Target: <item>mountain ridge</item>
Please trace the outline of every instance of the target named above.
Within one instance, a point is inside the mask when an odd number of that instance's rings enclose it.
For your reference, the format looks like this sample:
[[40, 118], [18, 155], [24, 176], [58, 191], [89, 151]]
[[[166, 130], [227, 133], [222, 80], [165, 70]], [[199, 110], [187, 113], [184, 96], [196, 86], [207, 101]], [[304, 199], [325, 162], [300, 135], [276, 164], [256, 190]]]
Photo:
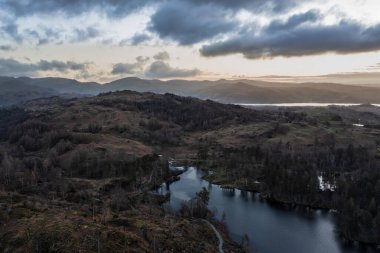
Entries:
[[[222, 79], [213, 81], [205, 80], [200, 81], [180, 80], [181, 79], [164, 81], [158, 80], [141, 79], [137, 77], [127, 77], [103, 84], [95, 82], [81, 82], [74, 79], [50, 77], [41, 78], [17, 77], [0, 77], [0, 99], [0, 106], [6, 106], [23, 102], [33, 99], [56, 95], [65, 96], [91, 96], [106, 92], [129, 90], [140, 92], [151, 92], [159, 94], [171, 93], [182, 96], [187, 96], [213, 100], [224, 103], [250, 103], [254, 104], [267, 103], [380, 103], [380, 88], [376, 87], [367, 87], [334, 83], [314, 83], [310, 82], [302, 83], [285, 83], [243, 79], [231, 80]], [[14, 88], [9, 86], [9, 82], [14, 83]], [[6, 91], [4, 87], [8, 87]]]

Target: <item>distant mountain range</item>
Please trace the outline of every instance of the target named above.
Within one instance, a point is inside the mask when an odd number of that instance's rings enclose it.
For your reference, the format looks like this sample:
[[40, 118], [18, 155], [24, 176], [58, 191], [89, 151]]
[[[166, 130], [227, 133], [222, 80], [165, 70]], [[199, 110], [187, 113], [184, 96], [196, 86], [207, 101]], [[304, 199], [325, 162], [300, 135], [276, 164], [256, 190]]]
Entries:
[[380, 88], [376, 87], [357, 86], [332, 83], [290, 83], [268, 82], [242, 79], [236, 80], [200, 81], [176, 80], [165, 81], [157, 80], [148, 80], [131, 77], [121, 79], [105, 84], [101, 84], [94, 82], [81, 82], [71, 79], [47, 77], [49, 78], [34, 78], [22, 77], [18, 78], [8, 77], [0, 77], [0, 106], [7, 106], [38, 98], [54, 96], [72, 97], [83, 96], [90, 96], [105, 92], [127, 90], [142, 92], [165, 93], [172, 93], [177, 95], [197, 97], [203, 99], [209, 99], [225, 103], [307, 103], [311, 102], [320, 103], [380, 103]]

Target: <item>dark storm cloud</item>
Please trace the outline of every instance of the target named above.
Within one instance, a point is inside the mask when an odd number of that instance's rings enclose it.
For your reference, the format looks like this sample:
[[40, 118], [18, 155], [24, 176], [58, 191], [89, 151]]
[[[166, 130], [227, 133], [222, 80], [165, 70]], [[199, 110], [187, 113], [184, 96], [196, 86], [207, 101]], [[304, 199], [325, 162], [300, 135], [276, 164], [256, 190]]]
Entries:
[[0, 58], [0, 75], [12, 76], [29, 75], [34, 75], [41, 71], [52, 71], [65, 72], [70, 70], [77, 71], [82, 71], [87, 69], [89, 63], [78, 63], [71, 61], [59, 61], [55, 60], [51, 61], [41, 60], [36, 63], [26, 63], [18, 61], [14, 59], [8, 58], [9, 59]]
[[[304, 17], [312, 17], [311, 19], [292, 16], [286, 23], [280, 24], [276, 21], [256, 35], [246, 30], [237, 35], [226, 40], [210, 44], [202, 47], [201, 52], [202, 56], [216, 56], [240, 53], [249, 59], [270, 58], [280, 56], [289, 57], [313, 55], [328, 53], [347, 54], [380, 50], [380, 25], [376, 25], [371, 27], [365, 27], [358, 23], [342, 21], [334, 25], [303, 24], [307, 21], [314, 19], [314, 15], [307, 15]], [[292, 22], [292, 19], [297, 21]]]
[[132, 63], [120, 63], [114, 64], [112, 70], [111, 74], [117, 75], [128, 74], [137, 74], [142, 72], [144, 67], [149, 60], [149, 57], [145, 57], [139, 56], [136, 58], [136, 62]]
[[189, 45], [208, 39], [212, 38], [219, 34], [226, 33], [234, 29], [239, 24], [230, 18], [228, 18], [232, 13], [216, 6], [212, 5], [193, 5], [188, 2], [172, 1], [161, 5], [151, 19], [149, 30], [158, 34], [161, 39], [169, 39], [178, 42], [182, 45]]
[[147, 77], [154, 78], [165, 78], [188, 77], [192, 77], [201, 74], [201, 71], [197, 69], [185, 69], [175, 68], [171, 67], [168, 63], [161, 61], [155, 61], [149, 66], [145, 72], [145, 76]]

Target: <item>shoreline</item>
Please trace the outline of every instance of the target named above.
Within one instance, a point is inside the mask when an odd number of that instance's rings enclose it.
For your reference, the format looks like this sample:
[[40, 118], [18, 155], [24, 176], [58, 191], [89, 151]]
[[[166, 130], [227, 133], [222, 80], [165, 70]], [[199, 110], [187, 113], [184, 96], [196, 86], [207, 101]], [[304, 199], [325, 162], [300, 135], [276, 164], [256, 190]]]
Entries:
[[[210, 220], [202, 218], [196, 218], [203, 221], [206, 225], [212, 229], [214, 233], [218, 240], [218, 245], [219, 253], [225, 253], [224, 248], [230, 248], [231, 246], [236, 247], [241, 247], [239, 243], [231, 238], [230, 234], [226, 231], [226, 227], [218, 220], [214, 218]], [[170, 169], [173, 174], [170, 178], [175, 180], [167, 180], [163, 181], [160, 185], [155, 186], [153, 190], [154, 192], [165, 184], [165, 185], [169, 184], [169, 185], [173, 183], [181, 180], [180, 176], [189, 170], [190, 167], [197, 169], [199, 169], [195, 166], [181, 166], [175, 167], [174, 166]], [[170, 200], [170, 195], [164, 195], [158, 194], [165, 198], [162, 203], [168, 203]], [[219, 227], [223, 228], [220, 231]], [[179, 167], [184, 169], [178, 169]]]
[[[212, 184], [220, 187], [224, 189], [238, 190], [248, 192], [259, 195], [259, 198], [271, 204], [276, 204], [292, 208], [301, 207], [305, 208], [309, 208], [313, 210], [319, 210], [333, 212], [339, 215], [339, 212], [335, 209], [330, 207], [326, 207], [318, 205], [315, 205], [297, 202], [293, 202], [284, 200], [270, 196], [265, 196], [266, 193], [258, 190], [243, 189], [242, 187], [237, 186], [233, 186], [233, 184], [228, 184], [220, 182], [214, 182], [206, 177], [210, 175], [203, 175], [202, 179]], [[372, 243], [351, 239], [346, 237], [337, 229], [337, 234], [341, 240], [345, 243], [351, 243], [356, 245], [359, 244], [376, 248], [376, 249], [380, 249], [380, 244]], [[207, 172], [207, 170], [202, 169], [198, 168], [204, 172]]]

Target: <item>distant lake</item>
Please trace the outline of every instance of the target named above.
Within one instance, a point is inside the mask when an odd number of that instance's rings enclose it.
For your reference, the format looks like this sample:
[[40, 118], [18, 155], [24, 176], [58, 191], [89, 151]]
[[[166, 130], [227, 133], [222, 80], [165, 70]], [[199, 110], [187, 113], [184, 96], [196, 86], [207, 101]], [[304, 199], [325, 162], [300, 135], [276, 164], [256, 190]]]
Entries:
[[[338, 106], [346, 107], [351, 106], [358, 106], [362, 104], [356, 103], [283, 103], [263, 104], [249, 104], [239, 103], [236, 105], [255, 107], [264, 107], [268, 106], [275, 107], [319, 107]], [[371, 104], [371, 105], [380, 107], [380, 104]]]
[[260, 199], [258, 194], [254, 193], [237, 190], [227, 190], [223, 189], [219, 186], [212, 184], [202, 179], [203, 172], [191, 166], [187, 171], [180, 175], [180, 180], [169, 185], [163, 184], [157, 192], [164, 194], [169, 191], [171, 195], [169, 204], [173, 209], [178, 210], [182, 201], [188, 200], [204, 187], [210, 191], [209, 210], [217, 210], [217, 216], [220, 220], [223, 212], [226, 214], [226, 222], [231, 236], [236, 242], [240, 242], [245, 233], [250, 237], [251, 252], [260, 253], [372, 253], [379, 252], [370, 247], [364, 246], [359, 246], [345, 245], [335, 231], [335, 222], [336, 218], [334, 213], [330, 211], [316, 210], [301, 207], [293, 208], [287, 208], [282, 205], [274, 205]]

